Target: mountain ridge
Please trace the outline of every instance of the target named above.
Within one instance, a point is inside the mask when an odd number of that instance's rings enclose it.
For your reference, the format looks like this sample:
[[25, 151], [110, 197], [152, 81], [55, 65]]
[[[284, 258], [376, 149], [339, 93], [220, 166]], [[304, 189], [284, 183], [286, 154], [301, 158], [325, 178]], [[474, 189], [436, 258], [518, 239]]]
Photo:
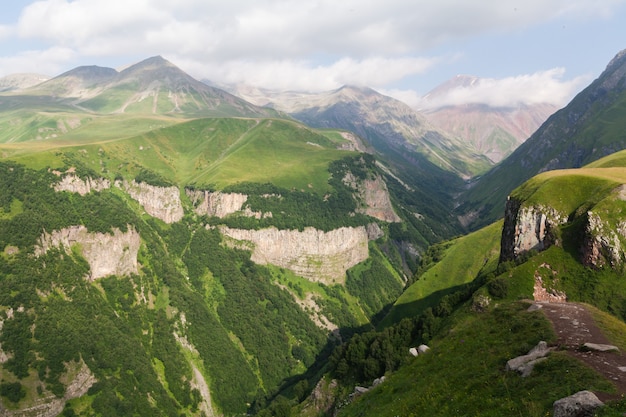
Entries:
[[610, 62], [600, 76], [573, 98], [569, 104], [549, 117], [533, 135], [500, 164], [473, 181], [462, 198], [463, 204], [458, 211], [461, 216], [482, 217], [482, 221], [475, 224], [471, 219], [469, 224], [483, 225], [492, 221], [501, 216], [501, 210], [509, 192], [533, 176], [545, 171], [564, 168], [577, 168], [622, 149], [626, 148], [626, 139], [620, 133], [626, 125], [620, 115], [626, 101], [626, 54], [622, 50]]

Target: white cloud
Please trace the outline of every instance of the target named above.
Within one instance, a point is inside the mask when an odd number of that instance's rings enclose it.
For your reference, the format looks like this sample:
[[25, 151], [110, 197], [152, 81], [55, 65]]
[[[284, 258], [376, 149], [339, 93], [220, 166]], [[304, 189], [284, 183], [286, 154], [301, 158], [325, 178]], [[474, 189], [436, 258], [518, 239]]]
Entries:
[[418, 58], [404, 57], [395, 59], [378, 57], [357, 60], [350, 58], [344, 58], [327, 65], [322, 65], [303, 60], [233, 61], [222, 62], [215, 64], [207, 64], [194, 60], [185, 60], [183, 56], [169, 58], [178, 64], [188, 72], [210, 80], [219, 80], [226, 83], [242, 83], [274, 89], [317, 91], [334, 89], [347, 84], [366, 86], [378, 86], [397, 81], [409, 75], [419, 74], [427, 70], [437, 62], [437, 58]]
[[71, 60], [75, 57], [74, 51], [68, 48], [54, 47], [43, 51], [35, 50], [23, 51], [18, 54], [6, 57], [0, 57], [0, 68], [2, 68], [6, 75], [16, 73], [36, 73], [49, 76], [54, 76], [59, 74], [65, 68], [65, 63]]
[[163, 48], [163, 54], [184, 51], [190, 54], [205, 53], [207, 59], [304, 59], [311, 54], [325, 54], [362, 59], [373, 56], [402, 56], [418, 53], [438, 42], [496, 31], [519, 29], [560, 16], [605, 15], [622, 0], [551, 0], [526, 0], [522, 3], [511, 0], [487, 0], [471, 2], [464, 0], [388, 0], [384, 1], [346, 0], [339, 2], [328, 0], [254, 0], [230, 2], [219, 1], [109, 0], [45, 0], [32, 3], [24, 9], [18, 24], [20, 36], [75, 48], [80, 53], [107, 55], [124, 48], [132, 50]]
[[548, 103], [560, 106], [566, 104], [581, 87], [590, 81], [590, 77], [583, 76], [568, 80], [562, 79], [565, 72], [564, 68], [556, 68], [545, 71], [497, 79], [479, 78], [470, 85], [462, 86], [446, 90], [437, 94], [430, 95], [426, 98], [419, 99], [415, 96], [411, 96], [406, 92], [395, 92], [395, 97], [409, 97], [412, 106], [419, 108], [436, 108], [451, 105], [459, 105], [477, 103], [487, 104], [496, 107], [513, 107], [521, 103], [529, 104]]
[[[205, 77], [217, 82], [258, 81], [261, 86], [316, 89], [347, 84], [362, 84], [378, 87], [433, 68], [439, 61], [422, 56], [433, 55], [428, 49], [444, 42], [489, 34], [517, 31], [544, 22], [563, 17], [580, 18], [608, 15], [625, 0], [475, 0], [341, 0], [244, 0], [232, 1], [209, 0], [38, 0], [24, 7], [18, 21], [11, 25], [0, 26], [0, 39], [26, 42], [32, 51], [37, 44], [45, 57], [48, 50], [72, 50], [62, 56], [68, 58], [66, 70], [77, 61], [90, 65], [96, 58], [123, 57], [139, 59], [158, 54], [167, 57], [196, 77]], [[49, 68], [60, 62], [58, 57], [51, 57]], [[19, 61], [23, 53], [13, 58], [6, 56], [2, 59]]]

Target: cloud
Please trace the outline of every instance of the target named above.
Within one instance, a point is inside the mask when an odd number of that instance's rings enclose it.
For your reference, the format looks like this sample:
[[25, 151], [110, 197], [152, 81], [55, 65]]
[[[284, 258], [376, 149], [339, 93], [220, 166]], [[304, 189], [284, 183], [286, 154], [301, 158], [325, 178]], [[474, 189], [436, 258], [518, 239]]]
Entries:
[[391, 58], [377, 57], [360, 60], [345, 58], [323, 65], [304, 60], [254, 61], [240, 61], [236, 60], [224, 62], [213, 65], [191, 60], [186, 61], [183, 56], [170, 58], [188, 72], [195, 74], [201, 74], [205, 78], [213, 81], [218, 80], [225, 83], [242, 83], [274, 89], [285, 90], [318, 91], [334, 89], [347, 84], [365, 86], [376, 86], [383, 85], [397, 81], [407, 76], [423, 73], [438, 62], [438, 58], [415, 58], [409, 57]]
[[564, 68], [555, 68], [550, 70], [498, 79], [484, 78], [474, 78], [472, 82], [450, 88], [436, 89], [430, 94], [423, 98], [419, 98], [406, 92], [393, 92], [389, 94], [411, 100], [411, 106], [418, 108], [435, 108], [452, 105], [459, 105], [477, 103], [487, 104], [496, 107], [514, 107], [521, 103], [528, 104], [548, 103], [558, 106], [565, 105], [581, 87], [590, 81], [590, 77], [582, 76], [567, 80], [563, 80]]
[[[0, 39], [26, 42], [32, 51], [38, 46], [43, 56], [53, 49], [72, 51], [64, 54], [68, 67], [78, 61], [83, 64], [123, 58], [130, 62], [153, 55], [163, 55], [195, 76], [208, 78], [216, 82], [257, 80], [267, 87], [280, 85], [286, 88], [317, 88], [347, 84], [367, 84], [378, 87], [433, 68], [438, 62], [429, 48], [448, 42], [490, 34], [510, 33], [558, 18], [586, 19], [595, 16], [609, 16], [624, 0], [499, 0], [468, 1], [464, 0], [344, 0], [340, 2], [329, 0], [241, 0], [235, 1], [195, 0], [40, 0], [32, 2], [22, 9], [19, 19], [11, 25], [0, 26]], [[53, 57], [50, 68], [60, 61]]]
[[64, 68], [66, 63], [76, 57], [72, 49], [60, 47], [53, 47], [44, 51], [34, 50], [23, 51], [18, 54], [6, 57], [0, 57], [0, 66], [6, 74], [21, 73], [38, 73], [43, 75], [52, 76], [58, 75]]
[[440, 42], [502, 30], [511, 31], [562, 16], [608, 15], [619, 0], [551, 0], [526, 0], [522, 3], [510, 0], [487, 0], [471, 2], [464, 0], [387, 0], [383, 2], [372, 0], [343, 0], [339, 2], [328, 0], [253, 0], [232, 2], [191, 0], [172, 2], [161, 0], [44, 0], [32, 3], [24, 9], [18, 23], [18, 30], [21, 37], [74, 48], [80, 53], [107, 55], [124, 48], [132, 50], [154, 50], [159, 47], [164, 54], [183, 51], [189, 54], [206, 54], [206, 59], [234, 60], [302, 59], [314, 54], [363, 59], [373, 56], [404, 56], [419, 53]]

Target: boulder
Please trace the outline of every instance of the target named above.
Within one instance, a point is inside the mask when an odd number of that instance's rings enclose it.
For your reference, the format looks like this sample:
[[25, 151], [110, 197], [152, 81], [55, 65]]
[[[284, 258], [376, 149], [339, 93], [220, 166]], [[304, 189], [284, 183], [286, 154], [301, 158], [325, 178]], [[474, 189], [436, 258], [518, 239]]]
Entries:
[[589, 391], [581, 391], [570, 396], [555, 401], [553, 405], [553, 417], [581, 417], [592, 416], [595, 409], [603, 405], [596, 395]]
[[418, 356], [418, 352], [417, 348], [413, 347], [409, 349], [409, 353], [413, 356]]
[[427, 345], [423, 344], [418, 347], [418, 352], [419, 354], [423, 354], [430, 350], [430, 349]]
[[530, 350], [528, 354], [516, 357], [507, 361], [506, 368], [507, 371], [516, 371], [520, 372], [524, 376], [528, 376], [537, 362], [535, 362], [528, 368], [528, 363], [535, 361], [540, 358], [547, 356], [550, 351], [545, 341], [540, 341], [534, 348]]
[[619, 351], [619, 348], [615, 346], [606, 344], [599, 344], [587, 342], [583, 346], [583, 348], [588, 350], [600, 352]]
[[376, 378], [373, 382], [372, 387], [379, 385], [385, 381], [385, 376], [381, 376], [380, 378]]

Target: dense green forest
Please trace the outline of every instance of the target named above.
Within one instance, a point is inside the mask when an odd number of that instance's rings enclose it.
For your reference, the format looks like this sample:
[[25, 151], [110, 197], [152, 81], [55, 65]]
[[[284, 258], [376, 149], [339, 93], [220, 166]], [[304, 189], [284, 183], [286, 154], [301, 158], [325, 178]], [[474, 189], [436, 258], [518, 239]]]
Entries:
[[[297, 229], [311, 226], [324, 230], [349, 225], [365, 225], [373, 220], [355, 212], [358, 203], [353, 196], [354, 190], [342, 180], [348, 171], [361, 180], [378, 172], [371, 156], [349, 157], [329, 165], [329, 182], [333, 191], [324, 196], [300, 190], [289, 190], [269, 184], [240, 183], [223, 191], [248, 193], [250, 209], [277, 214], [261, 221], [234, 216], [222, 220], [187, 214], [182, 221], [169, 225], [135, 211], [129, 197], [117, 187], [85, 195], [55, 191], [52, 185], [61, 179], [49, 169], [33, 170], [14, 163], [0, 163], [0, 247], [5, 249], [0, 259], [0, 318], [3, 322], [0, 344], [8, 359], [1, 366], [0, 396], [9, 407], [23, 407], [45, 397], [63, 398], [67, 391], [69, 374], [86, 366], [95, 381], [85, 395], [67, 402], [63, 415], [179, 415], [181, 411], [198, 415], [203, 401], [195, 371], [201, 372], [210, 388], [212, 405], [228, 415], [261, 410], [285, 390], [299, 397], [308, 393], [336, 346], [353, 334], [372, 328], [368, 323], [401, 292], [404, 285], [402, 256], [392, 237], [370, 243], [371, 259], [349, 271], [347, 286], [313, 284], [282, 269], [257, 265], [250, 260], [250, 252], [226, 246], [214, 225], [218, 223], [245, 228], [275, 227]], [[42, 234], [75, 225], [84, 225], [90, 233], [137, 230], [141, 237], [138, 274], [89, 280], [89, 264], [82, 255], [80, 245], [53, 247], [35, 256], [35, 249]], [[309, 312], [297, 305], [298, 298], [304, 298], [312, 295], [320, 313], [342, 329], [334, 337], [314, 323]], [[161, 186], [172, 185], [157, 174], [143, 168], [134, 180]], [[77, 174], [84, 179], [95, 174], [69, 155], [65, 163], [78, 165]], [[405, 228], [392, 233], [397, 239], [418, 231]]]

